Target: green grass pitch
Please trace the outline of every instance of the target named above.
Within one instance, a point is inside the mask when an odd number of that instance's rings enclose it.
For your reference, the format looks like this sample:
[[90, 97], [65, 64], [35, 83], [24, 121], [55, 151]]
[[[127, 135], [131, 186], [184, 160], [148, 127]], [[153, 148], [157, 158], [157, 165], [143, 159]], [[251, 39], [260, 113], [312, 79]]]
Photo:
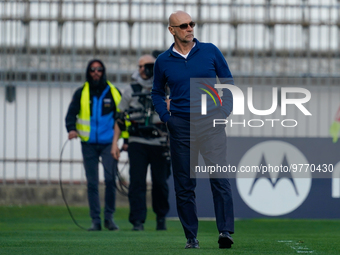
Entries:
[[[128, 208], [117, 208], [115, 215], [115, 222], [121, 227], [119, 231], [109, 231], [105, 229], [99, 232], [87, 232], [77, 227], [71, 219], [65, 207], [59, 206], [28, 206], [18, 207], [0, 206], [0, 254], [82, 254], [184, 254], [313, 254], [340, 254], [340, 220], [305, 220], [269, 219], [236, 220], [235, 225], [234, 244], [231, 249], [218, 249], [217, 243], [218, 233], [214, 221], [200, 221], [198, 237], [201, 249], [189, 250], [184, 249], [186, 240], [180, 222], [175, 220], [167, 220], [168, 231], [155, 231], [155, 215], [149, 210], [147, 222], [145, 224], [145, 232], [131, 232], [131, 225], [128, 221]], [[80, 225], [88, 228], [90, 224], [87, 207], [71, 207], [74, 216]]]

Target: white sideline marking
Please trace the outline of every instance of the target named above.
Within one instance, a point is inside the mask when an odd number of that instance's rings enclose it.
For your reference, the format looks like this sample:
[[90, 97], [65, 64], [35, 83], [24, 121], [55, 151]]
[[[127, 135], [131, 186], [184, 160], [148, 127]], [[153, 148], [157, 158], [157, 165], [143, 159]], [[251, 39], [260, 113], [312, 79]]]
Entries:
[[279, 243], [284, 243], [294, 250], [299, 254], [304, 253], [314, 253], [314, 250], [310, 250], [307, 246], [302, 246], [302, 244], [298, 242], [291, 240], [278, 240]]

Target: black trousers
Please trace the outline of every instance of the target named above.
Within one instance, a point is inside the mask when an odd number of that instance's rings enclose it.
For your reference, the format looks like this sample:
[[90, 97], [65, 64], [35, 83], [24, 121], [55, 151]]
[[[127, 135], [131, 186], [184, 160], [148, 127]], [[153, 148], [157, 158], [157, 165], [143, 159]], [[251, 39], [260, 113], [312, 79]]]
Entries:
[[[173, 172], [178, 216], [182, 224], [186, 238], [197, 238], [198, 224], [195, 196], [196, 179], [190, 177], [190, 172], [193, 172], [193, 165], [198, 164], [198, 154], [201, 153], [206, 165], [214, 165], [218, 164], [222, 166], [227, 164], [226, 159], [226, 134], [224, 130], [225, 125], [220, 125], [216, 128], [212, 128], [212, 123], [200, 123], [196, 125], [191, 124], [189, 120], [182, 119], [176, 116], [171, 116], [167, 124], [170, 134], [170, 142], [172, 166]], [[210, 184], [213, 197], [217, 228], [219, 233], [226, 232], [234, 233], [234, 218], [232, 194], [230, 183], [228, 178], [210, 178]], [[222, 119], [221, 115], [216, 118]]]
[[105, 187], [105, 201], [104, 218], [108, 220], [112, 219], [115, 209], [116, 185], [115, 180], [117, 168], [117, 161], [112, 157], [111, 153], [111, 144], [90, 144], [82, 142], [81, 144], [82, 146], [83, 162], [86, 174], [87, 181], [87, 185], [88, 199], [90, 210], [90, 217], [92, 218], [92, 222], [97, 224], [101, 222], [100, 213], [101, 210], [100, 205], [99, 193], [98, 188], [99, 180], [98, 171], [99, 157], [101, 157], [101, 161], [104, 169]]
[[128, 198], [129, 197], [130, 208], [129, 221], [133, 224], [137, 221], [144, 223], [146, 218], [147, 211], [146, 200], [146, 193], [147, 189], [146, 182], [147, 169], [149, 164], [151, 165], [152, 193], [152, 204], [153, 210], [159, 219], [160, 218], [165, 217], [169, 210], [168, 194], [169, 190], [167, 180], [170, 174], [169, 164], [163, 154], [165, 150], [163, 146], [148, 145], [136, 142], [131, 142], [128, 147], [128, 151], [130, 167], [130, 181]]

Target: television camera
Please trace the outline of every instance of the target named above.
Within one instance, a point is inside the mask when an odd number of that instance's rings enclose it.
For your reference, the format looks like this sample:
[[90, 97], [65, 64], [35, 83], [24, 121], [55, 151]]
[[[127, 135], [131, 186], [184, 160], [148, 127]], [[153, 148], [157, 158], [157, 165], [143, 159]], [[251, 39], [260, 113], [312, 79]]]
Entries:
[[[170, 155], [168, 141], [168, 134], [167, 130], [166, 125], [159, 120], [155, 124], [154, 119], [157, 115], [154, 108], [151, 97], [151, 92], [146, 92], [142, 91], [142, 86], [139, 84], [131, 84], [133, 92], [132, 96], [133, 98], [137, 97], [141, 107], [137, 108], [131, 108], [131, 107], [123, 112], [117, 113], [117, 122], [121, 130], [127, 130], [130, 136], [135, 136], [144, 138], [149, 139], [165, 137], [165, 139], [161, 139], [161, 142], [164, 147], [164, 153], [166, 157], [170, 159]], [[154, 63], [150, 64], [144, 64], [144, 71], [147, 77], [150, 78], [153, 76], [153, 69]]]

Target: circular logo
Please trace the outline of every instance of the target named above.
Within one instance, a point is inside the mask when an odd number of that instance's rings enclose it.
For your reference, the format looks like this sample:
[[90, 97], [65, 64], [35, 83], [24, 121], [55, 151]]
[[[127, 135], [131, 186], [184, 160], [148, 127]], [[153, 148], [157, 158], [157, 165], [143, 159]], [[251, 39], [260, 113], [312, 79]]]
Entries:
[[240, 161], [236, 177], [237, 188], [242, 199], [250, 208], [259, 213], [270, 216], [277, 216], [286, 214], [292, 212], [302, 204], [309, 194], [311, 186], [311, 174], [308, 170], [306, 173], [306, 166], [300, 164], [309, 164], [303, 153], [294, 146], [286, 142], [280, 141], [266, 141], [258, 144], [249, 149], [244, 155]]

